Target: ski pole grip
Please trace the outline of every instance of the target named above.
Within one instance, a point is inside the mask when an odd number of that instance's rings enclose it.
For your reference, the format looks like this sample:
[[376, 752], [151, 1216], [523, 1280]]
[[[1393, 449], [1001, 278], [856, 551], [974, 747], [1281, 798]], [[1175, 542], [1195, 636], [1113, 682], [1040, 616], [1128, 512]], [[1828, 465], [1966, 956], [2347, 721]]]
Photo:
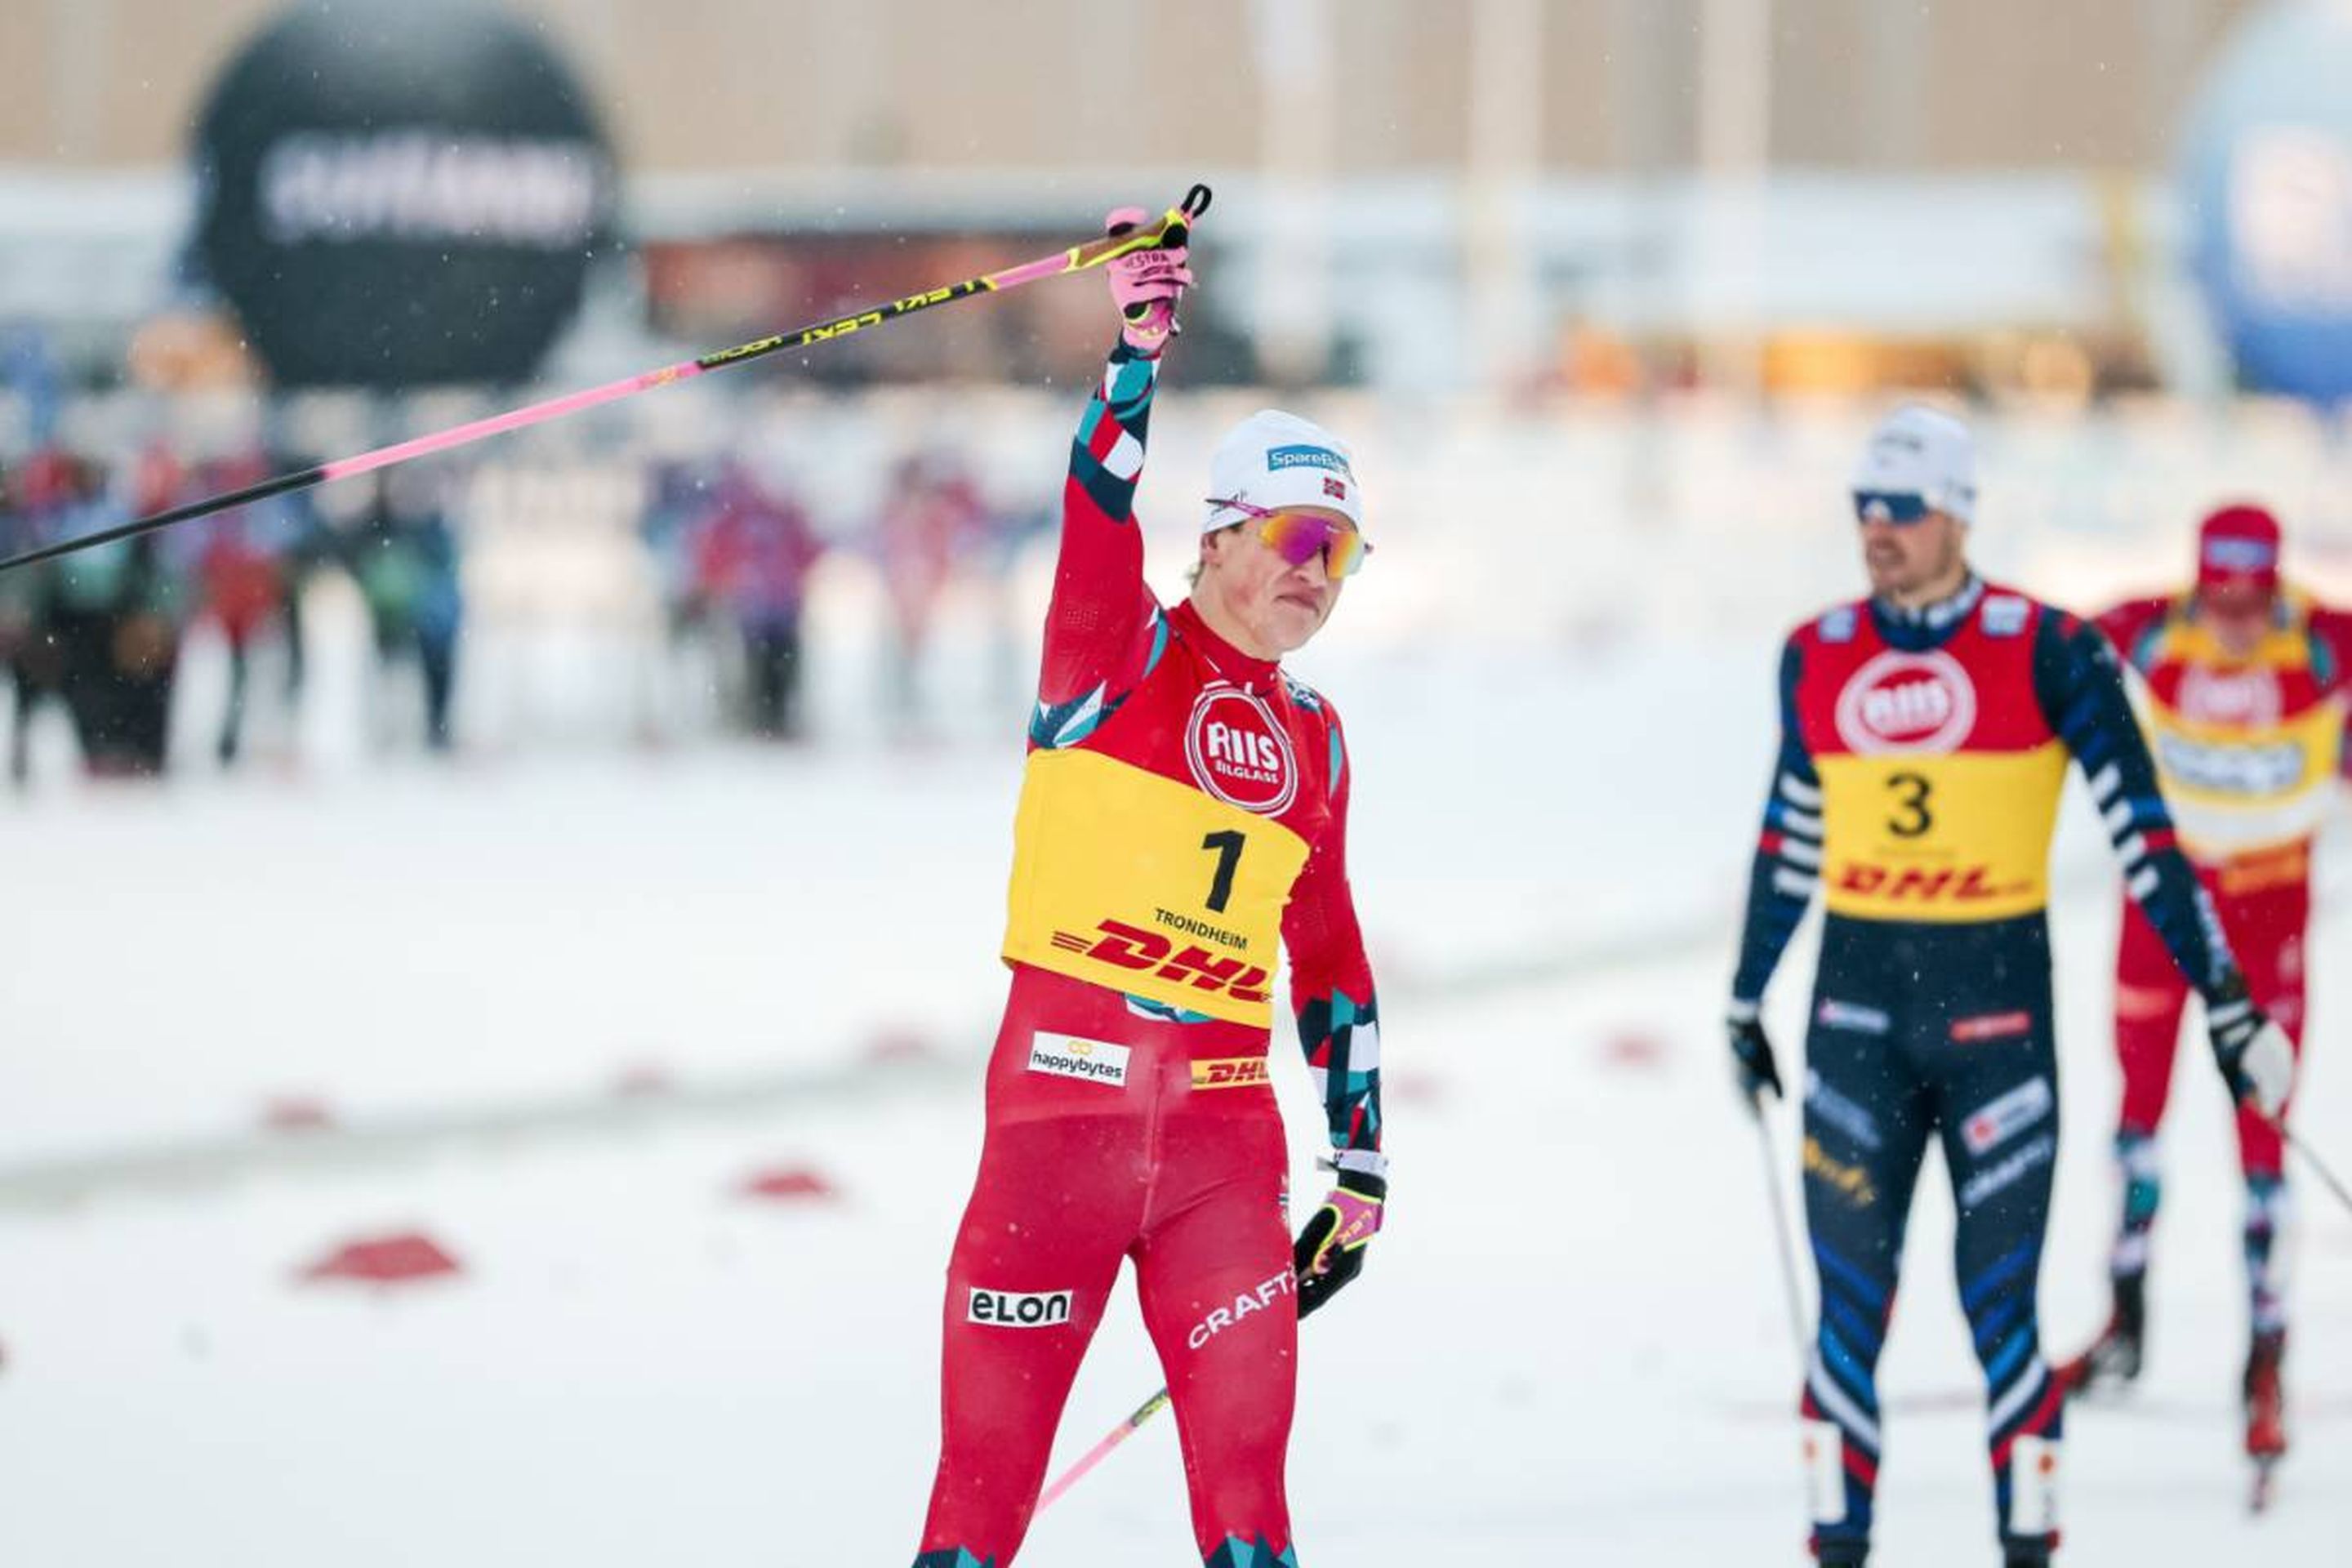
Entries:
[[1163, 216], [1159, 239], [1154, 243], [1161, 248], [1189, 245], [1190, 226], [1207, 211], [1212, 200], [1212, 192], [1206, 184], [1195, 183], [1180, 204]]

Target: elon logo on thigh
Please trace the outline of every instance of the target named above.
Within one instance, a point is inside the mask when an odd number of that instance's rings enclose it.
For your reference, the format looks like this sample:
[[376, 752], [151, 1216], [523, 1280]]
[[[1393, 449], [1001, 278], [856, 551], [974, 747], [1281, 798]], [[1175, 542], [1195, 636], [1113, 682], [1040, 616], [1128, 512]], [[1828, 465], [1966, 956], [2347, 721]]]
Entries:
[[1028, 1329], [1061, 1326], [1071, 1321], [1075, 1293], [1069, 1289], [1023, 1294], [972, 1287], [969, 1292], [967, 1321], [990, 1327]]

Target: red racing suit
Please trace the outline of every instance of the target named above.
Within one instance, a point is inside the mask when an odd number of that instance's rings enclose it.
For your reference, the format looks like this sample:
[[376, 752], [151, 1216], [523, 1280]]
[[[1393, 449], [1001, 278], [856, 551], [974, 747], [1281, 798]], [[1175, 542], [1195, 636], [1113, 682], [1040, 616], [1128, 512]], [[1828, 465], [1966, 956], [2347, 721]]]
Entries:
[[[2352, 700], [2352, 614], [2321, 608], [2292, 591], [2280, 596], [2273, 626], [2245, 659], [2230, 658], [2197, 615], [2195, 595], [2128, 601], [2104, 613], [2097, 621], [2140, 678], [2143, 718], [2181, 843], [2209, 889], [2245, 973], [2252, 1000], [2301, 1047], [2305, 1023], [2304, 953], [2310, 903], [2309, 858], [2342, 764], [2347, 703]], [[2116, 1038], [2125, 1084], [2119, 1126], [2126, 1138], [2153, 1139], [2165, 1110], [2186, 996], [2184, 983], [2150, 928], [2127, 899], [2117, 963]], [[2279, 1177], [2283, 1152], [2276, 1129], [2243, 1105], [2237, 1110], [2242, 1161], [2248, 1176]]]
[[1003, 953], [1013, 972], [1010, 996], [987, 1076], [985, 1148], [950, 1261], [943, 1318], [942, 1447], [917, 1568], [1006, 1568], [1024, 1537], [1070, 1384], [1123, 1258], [1134, 1260], [1143, 1315], [1168, 1376], [1200, 1550], [1208, 1563], [1295, 1564], [1282, 1476], [1295, 1393], [1296, 1330], [1284, 1138], [1266, 1065], [1276, 945], [1287, 950], [1297, 1024], [1341, 1166], [1381, 1170], [1377, 1009], [1344, 866], [1349, 759], [1336, 711], [1316, 692], [1213, 634], [1189, 603], [1164, 609], [1147, 588], [1132, 499], [1142, 464], [1158, 361], [1115, 349], [1075, 440], [1019, 818]]

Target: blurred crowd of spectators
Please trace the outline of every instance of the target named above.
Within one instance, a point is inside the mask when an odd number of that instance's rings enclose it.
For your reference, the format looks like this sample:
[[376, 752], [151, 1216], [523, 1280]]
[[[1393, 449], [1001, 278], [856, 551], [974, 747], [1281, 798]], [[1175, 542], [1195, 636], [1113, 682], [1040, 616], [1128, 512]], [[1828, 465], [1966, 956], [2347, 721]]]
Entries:
[[[47, 702], [63, 707], [88, 771], [104, 776], [158, 775], [169, 763], [174, 682], [188, 634], [206, 625], [228, 653], [228, 694], [206, 741], [221, 766], [234, 766], [245, 752], [260, 647], [275, 647], [266, 696], [295, 710], [305, 686], [303, 599], [319, 574], [344, 573], [364, 603], [377, 663], [374, 700], [422, 685], [425, 748], [450, 751], [467, 606], [464, 581], [468, 531], [461, 468], [428, 460], [347, 482], [357, 497], [296, 491], [0, 575], [0, 677], [9, 689], [9, 768], [19, 784], [29, 775], [29, 727]], [[870, 515], [819, 520], [790, 483], [731, 453], [646, 460], [639, 531], [671, 645], [702, 638], [712, 646], [719, 707], [732, 731], [787, 742], [807, 735], [803, 645], [813, 576], [830, 552], [863, 554], [882, 587], [887, 609], [880, 689], [872, 698], [893, 733], [918, 734], [924, 725], [923, 665], [940, 599], [960, 572], [1002, 580], [1020, 542], [1038, 522], [990, 508], [958, 454], [931, 449], [898, 461]], [[249, 485], [311, 459], [256, 446], [232, 457], [189, 460], [161, 441], [112, 456], [52, 441], [0, 464], [0, 555], [9, 555]]]
[[[277, 496], [141, 537], [97, 545], [0, 577], [0, 658], [12, 688], [9, 752], [11, 777], [22, 784], [29, 773], [29, 727], [46, 701], [63, 705], [89, 771], [106, 777], [162, 773], [167, 762], [173, 688], [184, 634], [200, 618], [215, 625], [229, 656], [229, 689], [212, 744], [222, 765], [235, 764], [242, 752], [255, 647], [273, 639], [284, 649], [287, 700], [298, 700], [304, 677], [301, 595], [311, 574], [332, 566], [349, 572], [368, 605], [376, 651], [388, 663], [414, 660], [425, 674], [428, 745], [446, 749], [461, 603], [457, 542], [432, 486], [383, 476], [351, 527], [327, 528], [307, 495]], [[0, 549], [12, 555], [204, 497], [245, 488], [297, 463], [261, 448], [192, 462], [156, 441], [118, 457], [50, 442], [0, 470]]]

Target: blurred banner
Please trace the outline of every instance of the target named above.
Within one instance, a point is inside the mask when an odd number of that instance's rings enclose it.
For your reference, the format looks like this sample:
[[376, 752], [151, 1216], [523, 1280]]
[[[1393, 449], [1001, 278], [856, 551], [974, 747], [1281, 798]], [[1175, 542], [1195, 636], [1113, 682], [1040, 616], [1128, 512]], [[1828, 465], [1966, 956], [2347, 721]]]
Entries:
[[2210, 77], [2193, 113], [2185, 160], [2184, 195], [2191, 222], [2196, 270], [2246, 387], [2332, 403], [2352, 399], [2352, 5], [2344, 0], [2279, 0], [2244, 26]]
[[362, 0], [357, 4], [304, 3], [268, 25], [224, 69], [201, 116], [194, 152], [200, 185], [194, 250], [206, 278], [234, 308], [271, 376], [280, 387], [328, 384], [384, 388], [526, 380], [578, 308], [589, 266], [613, 244], [615, 183], [612, 153], [581, 87], [539, 30], [471, 0]]

